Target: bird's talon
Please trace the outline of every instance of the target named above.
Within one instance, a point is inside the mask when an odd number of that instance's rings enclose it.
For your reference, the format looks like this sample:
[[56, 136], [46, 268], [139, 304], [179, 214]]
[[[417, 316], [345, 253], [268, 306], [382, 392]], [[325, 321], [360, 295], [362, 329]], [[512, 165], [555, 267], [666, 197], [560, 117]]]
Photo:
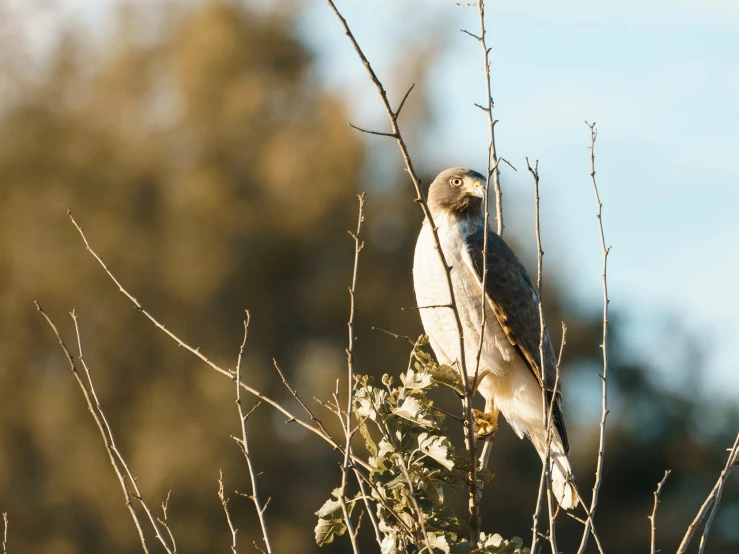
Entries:
[[474, 431], [475, 439], [478, 440], [486, 439], [492, 436], [498, 430], [497, 413], [487, 413], [480, 410], [473, 409], [472, 412], [474, 427]]

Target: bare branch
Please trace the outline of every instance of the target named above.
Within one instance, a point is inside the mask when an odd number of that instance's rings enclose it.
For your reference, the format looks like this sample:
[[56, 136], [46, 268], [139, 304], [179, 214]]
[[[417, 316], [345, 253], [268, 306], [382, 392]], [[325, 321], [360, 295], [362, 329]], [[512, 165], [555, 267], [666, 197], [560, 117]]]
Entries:
[[[488, 266], [487, 267], [489, 215], [489, 193], [491, 176], [496, 196], [496, 207], [497, 233], [502, 237], [504, 229], [502, 207], [502, 194], [499, 182], [499, 165], [500, 161], [497, 157], [495, 143], [495, 122], [492, 112], [494, 105], [491, 92], [490, 63], [489, 55], [490, 51], [486, 43], [485, 6], [484, 0], [478, 0], [477, 4], [479, 19], [479, 36], [463, 31], [478, 41], [482, 49], [486, 99], [484, 105], [478, 105], [486, 114], [488, 122], [489, 139], [487, 151], [487, 167], [483, 198], [484, 220], [484, 228], [482, 256], [483, 260], [482, 267], [481, 292], [480, 336], [476, 354], [473, 384], [477, 383], [480, 362], [488, 315], [488, 303], [486, 298]], [[491, 436], [485, 441], [479, 461], [479, 467], [485, 468], [491, 451], [494, 438]], [[478, 507], [477, 514], [477, 524], [473, 530], [472, 543], [476, 544], [479, 540], [479, 533], [481, 526], [481, 513]], [[480, 504], [482, 500], [482, 486], [477, 486], [476, 491], [476, 504]]]
[[4, 512], [3, 515], [4, 530], [3, 537], [2, 548], [3, 554], [7, 554], [7, 545], [8, 523], [8, 517], [7, 512]]
[[228, 508], [229, 499], [226, 498], [224, 494], [223, 477], [222, 471], [220, 469], [218, 483], [219, 484], [218, 495], [223, 507], [228, 525], [232, 536], [232, 542], [231, 549], [233, 554], [238, 554], [237, 541], [237, 536], [238, 530], [234, 527]]
[[354, 129], [364, 133], [369, 134], [386, 137], [392, 138], [396, 138], [396, 135], [392, 133], [381, 132], [363, 129], [350, 123], [349, 122], [349, 126]]
[[[548, 403], [546, 386], [542, 385], [542, 422], [545, 428], [546, 436], [545, 453], [536, 508], [533, 519], [533, 534], [531, 551], [536, 552], [538, 536], [538, 527], [544, 489], [546, 493], [549, 521], [549, 538], [552, 554], [558, 554], [553, 513], [551, 465], [552, 413], [559, 384], [559, 364], [557, 362], [554, 388], [551, 399]], [[544, 385], [545, 365], [544, 350], [545, 338], [547, 333], [543, 310], [543, 253], [541, 238], [538, 159], [533, 169], [530, 165], [527, 157], [526, 159], [527, 168], [532, 176], [534, 184], [535, 216], [535, 223], [534, 227], [537, 247], [537, 280], [539, 323], [540, 327], [539, 348], [539, 361], [542, 381]], [[564, 333], [560, 349], [560, 358], [565, 342]], [[563, 324], [563, 333], [565, 328]]]
[[729, 475], [739, 460], [739, 433], [737, 436], [731, 449], [724, 468], [721, 473], [716, 483], [701, 507], [698, 513], [688, 528], [684, 537], [677, 550], [676, 554], [685, 554], [697, 528], [707, 516], [709, 508], [713, 507], [710, 515], [703, 532], [699, 548], [699, 554], [704, 552], [707, 537], [721, 499], [722, 492]]
[[501, 162], [504, 162], [515, 171], [517, 172], [517, 170], [507, 159], [503, 158], [499, 158], [500, 163]]
[[608, 356], [607, 346], [608, 332], [608, 308], [609, 302], [607, 280], [607, 262], [610, 246], [606, 247], [602, 218], [602, 207], [595, 177], [595, 162], [594, 147], [597, 136], [597, 130], [594, 123], [585, 122], [590, 131], [591, 170], [590, 175], [597, 206], [597, 215], [602, 251], [602, 270], [603, 306], [602, 345], [603, 372], [601, 376], [602, 386], [602, 409], [601, 413], [599, 445], [595, 479], [590, 507], [587, 511], [589, 515], [577, 554], [583, 554], [587, 545], [590, 528], [593, 524], [593, 520], [598, 502], [598, 496], [602, 480], [606, 435], [606, 422], [609, 411], [607, 407], [607, 390]]
[[[241, 366], [243, 353], [248, 337], [248, 329], [250, 321], [250, 314], [248, 310], [245, 313], [246, 318], [244, 322], [244, 337], [239, 349], [236, 367], [236, 403], [239, 417], [241, 432], [241, 437], [238, 442], [247, 464], [250, 477], [252, 492], [250, 497], [254, 504], [258, 519], [259, 519], [263, 539], [267, 554], [272, 554], [273, 551], [264, 515], [265, 507], [262, 506], [259, 495], [257, 479], [250, 453], [246, 429], [246, 421], [260, 403], [256, 405], [245, 415], [243, 411], [240, 382], [241, 384]], [[233, 550], [235, 554], [236, 550], [236, 532], [232, 527], [233, 541]], [[219, 496], [223, 496], [222, 473], [219, 480], [220, 486]], [[224, 508], [228, 518], [228, 512], [223, 497]]]
[[[97, 398], [84, 381], [75, 363], [74, 359], [54, 324], [38, 302], [35, 303], [37, 310], [45, 319], [56, 337], [58, 342], [64, 353], [70, 368], [85, 398], [89, 410], [101, 434], [112, 465], [117, 476], [125, 497], [125, 501], [137, 530], [144, 552], [148, 554], [148, 547], [141, 523], [132, 505], [131, 497], [137, 498], [147, 515], [158, 539], [169, 554], [175, 554], [161, 533], [155, 519], [138, 488], [136, 480], [132, 475], [125, 461], [115, 445], [112, 433]], [[92, 383], [89, 370], [86, 365], [80, 350], [80, 360], [85, 370], [88, 382]], [[71, 313], [77, 332], [78, 344], [81, 344], [76, 316]], [[126, 482], [127, 478], [134, 489], [134, 493], [129, 492]]]
[[173, 534], [169, 525], [168, 514], [168, 506], [171, 493], [171, 490], [169, 490], [166, 499], [162, 503], [163, 519], [157, 518], [157, 521], [164, 527], [168, 534], [171, 541], [172, 546], [175, 553], [177, 552], [176, 542]]
[[[235, 373], [220, 367], [201, 353], [199, 348], [194, 348], [187, 344], [150, 314], [121, 284], [97, 254], [91, 248], [82, 228], [77, 223], [69, 210], [68, 215], [84, 241], [87, 250], [101, 266], [109, 277], [116, 285], [121, 293], [131, 301], [139, 312], [145, 316], [158, 328], [166, 334], [180, 346], [194, 355], [204, 362], [215, 371], [230, 378], [235, 380]], [[257, 390], [241, 382], [240, 386], [246, 391], [268, 404], [287, 416], [289, 421], [293, 421], [321, 438], [334, 448], [343, 454], [343, 449], [331, 436], [326, 430], [312, 425], [298, 418], [280, 404]], [[368, 469], [368, 465], [360, 459], [353, 457], [354, 462]]]
[[447, 308], [456, 309], [454, 305], [448, 304], [444, 304], [442, 305], [431, 305], [416, 307], [402, 307], [400, 311], [410, 311], [426, 309]]
[[395, 116], [398, 118], [404, 105], [407, 99], [414, 88], [416, 84], [412, 84], [402, 99], [396, 111], [395, 112]]
[[[462, 29], [460, 31], [468, 35], [474, 39], [478, 41], [482, 41], [481, 37], [478, 36], [466, 30]], [[484, 110], [488, 110], [485, 108], [476, 104], [479, 107]]]
[[[354, 356], [353, 351], [354, 339], [355, 295], [358, 271], [359, 255], [364, 245], [360, 240], [361, 227], [364, 220], [363, 213], [365, 194], [363, 193], [357, 197], [359, 201], [358, 218], [356, 232], [352, 235], [354, 242], [354, 262], [351, 283], [349, 288], [350, 302], [350, 311], [347, 325], [348, 329], [347, 366], [347, 389], [345, 435], [344, 461], [342, 467], [342, 478], [339, 497], [347, 529], [354, 554], [359, 554], [359, 548], [357, 542], [357, 538], [346, 502], [346, 491], [348, 484], [351, 454], [353, 403], [355, 381], [354, 376]], [[337, 408], [339, 403], [337, 397]]]
[[380, 533], [379, 525], [373, 508], [370, 504], [369, 499], [370, 498], [366, 490], [366, 486], [358, 469], [354, 468], [354, 473], [361, 492], [363, 501], [365, 505], [369, 519], [370, 519], [378, 546], [382, 546], [382, 539]]
[[461, 373], [465, 393], [463, 403], [465, 418], [465, 446], [470, 456], [470, 462], [468, 474], [469, 486], [469, 517], [472, 540], [478, 536], [479, 506], [477, 499], [477, 486], [476, 447], [471, 403], [472, 391], [466, 365], [463, 326], [457, 308], [451, 273], [452, 269], [447, 262], [439, 239], [438, 232], [412, 161], [398, 124], [398, 113], [393, 111], [386, 92], [368, 60], [364, 54], [350, 29], [346, 20], [338, 9], [333, 0], [326, 1], [340, 22], [346, 35], [365, 68], [369, 77], [375, 86], [383, 104], [391, 125], [392, 132], [397, 143], [416, 192], [416, 202], [420, 204], [433, 236], [436, 249], [445, 272], [447, 287], [451, 300], [459, 341]]
[[[489, 181], [492, 176], [496, 200], [496, 211], [497, 231], [498, 235], [503, 236], [504, 230], [504, 224], [502, 206], [502, 191], [500, 186], [498, 165], [499, 161], [496, 150], [495, 135], [495, 125], [498, 121], [494, 119], [492, 112], [494, 105], [492, 97], [492, 92], [490, 66], [490, 56], [491, 48], [487, 46], [485, 19], [485, 0], [479, 0], [476, 4], [478, 8], [480, 31], [479, 36], [463, 31], [477, 40], [480, 44], [482, 50], [486, 97], [486, 101], [481, 105], [475, 104], [487, 114], [489, 136], [486, 193], [489, 189]], [[486, 228], [487, 226], [487, 205], [486, 207]]]
[[399, 335], [390, 331], [377, 327], [373, 326], [372, 329], [373, 330], [379, 331], [390, 336], [394, 337], [394, 338], [408, 341], [410, 344], [414, 344], [417, 342], [415, 341], [409, 337], [404, 335]]
[[[328, 436], [328, 432], [325, 428], [323, 424], [314, 414], [301, 399], [296, 389], [292, 388], [286, 379], [284, 374], [277, 363], [278, 362], [273, 358], [273, 365], [278, 373], [284, 385], [310, 418], [314, 422], [321, 432]], [[342, 453], [343, 455], [343, 448]]]
[[666, 470], [664, 476], [658, 485], [654, 493], [654, 502], [652, 514], [648, 518], [651, 523], [651, 531], [650, 550], [651, 554], [656, 554], [656, 515], [662, 489], [667, 479], [671, 472], [670, 470]]

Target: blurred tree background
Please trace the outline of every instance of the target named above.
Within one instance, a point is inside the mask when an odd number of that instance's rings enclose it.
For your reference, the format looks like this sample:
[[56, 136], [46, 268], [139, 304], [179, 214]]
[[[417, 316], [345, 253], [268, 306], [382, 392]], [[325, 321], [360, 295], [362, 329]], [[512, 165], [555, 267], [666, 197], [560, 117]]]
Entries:
[[[252, 324], [244, 364], [246, 381], [292, 407], [292, 401], [271, 366], [273, 356], [305, 399], [328, 398], [343, 373], [352, 243], [345, 232], [356, 223], [356, 192], [370, 190], [366, 211], [367, 245], [361, 257], [357, 311], [357, 371], [377, 375], [404, 370], [409, 345], [372, 330], [372, 325], [414, 336], [422, 332], [417, 313], [400, 309], [414, 304], [410, 271], [415, 235], [422, 219], [396, 153], [347, 127], [349, 99], [326, 92], [315, 73], [310, 52], [299, 39], [291, 9], [256, 10], [245, 3], [214, 1], [151, 4], [146, 11], [120, 7], [113, 37], [93, 41], [83, 23], [63, 19], [44, 40], [53, 42], [52, 55], [38, 56], [36, 38], [23, 25], [23, 14], [0, 2], [0, 379], [0, 510], [10, 513], [9, 545], [13, 553], [137, 552], [141, 549], [99, 436], [53, 337], [32, 305], [38, 299], [71, 343], [73, 328], [66, 312], [77, 309], [88, 363], [118, 442], [153, 507], [171, 490], [170, 519], [182, 553], [226, 551], [230, 539], [216, 493], [219, 468], [224, 471], [227, 490], [249, 491], [245, 464], [230, 435], [238, 432], [232, 382], [210, 371], [150, 325], [113, 286], [85, 250], [65, 211], [70, 207], [109, 266], [143, 305], [181, 336], [224, 366], [233, 367], [241, 338], [243, 309], [251, 310]], [[648, 544], [652, 492], [666, 468], [672, 469], [658, 518], [658, 545], [664, 550], [673, 549], [724, 465], [725, 449], [739, 422], [735, 409], [700, 394], [701, 345], [678, 328], [664, 342], [685, 387], [668, 387], [623, 341], [618, 311], [612, 321], [612, 409], [597, 529], [609, 552], [629, 553]], [[264, 498], [272, 497], [266, 516], [277, 552], [314, 552], [314, 513], [339, 481], [338, 454], [264, 405], [250, 418], [248, 428]], [[600, 314], [551, 277], [548, 286], [547, 318], [556, 343], [562, 318], [569, 327], [564, 369], [573, 461], [580, 488], [589, 495], [596, 454], [598, 393]], [[485, 498], [485, 528], [507, 535], [529, 537], [540, 464], [532, 448], [502, 426], [489, 468], [497, 475]], [[734, 553], [739, 543], [739, 487], [729, 483], [709, 551]], [[231, 508], [245, 550], [260, 536], [250, 501], [232, 494]], [[404, 123], [422, 134], [425, 114], [422, 91]], [[578, 538], [580, 525], [562, 516], [561, 547], [569, 550]], [[422, 82], [429, 52], [415, 52], [408, 62]], [[338, 425], [314, 402], [335, 434]], [[346, 551], [341, 540], [323, 551]]]

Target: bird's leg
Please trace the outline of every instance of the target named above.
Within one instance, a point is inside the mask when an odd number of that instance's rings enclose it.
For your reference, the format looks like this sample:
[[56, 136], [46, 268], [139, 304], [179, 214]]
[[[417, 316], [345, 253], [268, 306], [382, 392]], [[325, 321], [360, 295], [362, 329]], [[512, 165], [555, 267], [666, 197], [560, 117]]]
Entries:
[[484, 411], [473, 409], [472, 412], [474, 424], [475, 439], [480, 440], [493, 436], [498, 429], [498, 421], [499, 411], [495, 405], [493, 397], [487, 399]]

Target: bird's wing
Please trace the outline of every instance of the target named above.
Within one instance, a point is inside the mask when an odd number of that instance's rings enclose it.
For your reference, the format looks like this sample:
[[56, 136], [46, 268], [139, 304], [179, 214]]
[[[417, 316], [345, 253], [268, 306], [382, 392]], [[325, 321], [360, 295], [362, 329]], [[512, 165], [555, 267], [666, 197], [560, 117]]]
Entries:
[[[551, 401], [551, 395], [555, 386], [556, 374], [556, 359], [549, 335], [545, 332], [543, 349], [544, 357], [543, 372], [540, 357], [540, 320], [538, 298], [534, 287], [525, 269], [513, 252], [500, 236], [488, 230], [486, 297], [501, 327], [512, 345], [517, 349], [541, 387], [547, 391], [547, 402]], [[482, 279], [484, 231], [480, 230], [465, 239], [471, 267], [479, 283]], [[559, 431], [565, 449], [569, 450], [563, 418], [560, 407], [560, 396], [558, 392], [553, 413], [555, 426]]]

